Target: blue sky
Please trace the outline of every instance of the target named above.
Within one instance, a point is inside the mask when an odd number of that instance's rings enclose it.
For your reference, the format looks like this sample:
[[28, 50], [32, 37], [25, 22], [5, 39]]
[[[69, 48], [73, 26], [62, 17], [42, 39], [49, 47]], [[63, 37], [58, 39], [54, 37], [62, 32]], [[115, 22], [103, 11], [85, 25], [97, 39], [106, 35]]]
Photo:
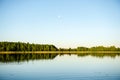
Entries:
[[115, 45], [116, 47], [120, 47], [120, 0], [0, 0], [0, 41], [13, 41], [17, 42], [17, 41], [34, 43], [47, 44], [53, 44], [57, 46], [58, 47], [71, 47], [84, 46], [88, 47], [100, 45], [107, 46]]

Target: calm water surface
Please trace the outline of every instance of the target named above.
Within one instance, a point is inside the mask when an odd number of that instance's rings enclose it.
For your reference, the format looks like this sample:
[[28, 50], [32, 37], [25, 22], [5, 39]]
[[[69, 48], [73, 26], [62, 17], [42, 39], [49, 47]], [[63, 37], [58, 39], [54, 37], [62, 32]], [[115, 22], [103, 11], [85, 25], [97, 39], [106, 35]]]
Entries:
[[0, 55], [0, 80], [120, 80], [120, 55], [118, 54], [85, 54], [85, 53], [83, 54], [45, 54], [16, 54], [18, 55], [12, 54]]

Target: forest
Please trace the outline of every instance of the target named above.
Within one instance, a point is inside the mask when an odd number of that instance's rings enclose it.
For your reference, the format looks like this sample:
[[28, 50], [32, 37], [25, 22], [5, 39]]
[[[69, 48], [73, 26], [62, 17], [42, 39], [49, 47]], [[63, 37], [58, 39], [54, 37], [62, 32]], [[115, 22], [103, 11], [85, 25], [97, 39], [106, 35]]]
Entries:
[[33, 44], [28, 43], [18, 42], [0, 42], [0, 51], [120, 51], [120, 48], [119, 47], [111, 46], [107, 47], [101, 46], [92, 47], [88, 48], [89, 47], [84, 47], [70, 48], [57, 48], [56, 46], [47, 44], [35, 44], [31, 43]]
[[103, 47], [105, 46], [97, 46], [95, 47], [89, 47], [91, 48], [85, 47], [80, 47], [74, 48], [73, 49], [71, 48], [66, 49], [68, 48], [61, 48], [58, 50], [63, 51], [120, 51], [120, 50], [119, 46], [117, 49], [115, 46]]
[[0, 51], [57, 51], [57, 49], [54, 45], [42, 44], [34, 44], [19, 42], [0, 42]]

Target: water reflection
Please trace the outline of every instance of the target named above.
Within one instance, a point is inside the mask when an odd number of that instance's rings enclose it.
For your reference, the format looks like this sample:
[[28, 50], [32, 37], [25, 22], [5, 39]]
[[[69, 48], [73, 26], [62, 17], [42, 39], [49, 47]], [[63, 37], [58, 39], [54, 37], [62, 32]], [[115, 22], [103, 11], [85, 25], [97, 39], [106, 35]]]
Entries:
[[31, 54], [33, 53], [29, 54], [25, 54], [21, 53], [22, 54], [0, 54], [0, 62], [20, 62], [32, 60], [36, 60], [40, 59], [41, 60], [45, 59], [46, 60], [53, 59], [59, 54], [48, 54], [50, 53], [44, 54]]
[[24, 54], [22, 53], [20, 54], [0, 54], [0, 62], [6, 63], [11, 62], [20, 62], [32, 60], [44, 60], [42, 59], [46, 60], [50, 60], [51, 58], [51, 60], [55, 58], [56, 56], [61, 55], [59, 56], [64, 55], [69, 55], [69, 56], [73, 55], [77, 55], [79, 57], [91, 56], [101, 58], [108, 57], [115, 58], [116, 56], [120, 56], [120, 53], [75, 53], [77, 54], [73, 53], [75, 54], [69, 53], [65, 53], [67, 54], [61, 53], [42, 53], [38, 54], [37, 52], [37, 54], [33, 53]]
[[[52, 53], [34, 54], [35, 53], [27, 54], [22, 54], [24, 53], [19, 54], [15, 53], [17, 54], [0, 54], [0, 80], [120, 80], [120, 54], [118, 53], [83, 53], [75, 54], [65, 53], [67, 54], [59, 53], [54, 54], [56, 53], [50, 54]], [[33, 60], [35, 61], [32, 61]], [[29, 62], [26, 62], [27, 61]]]

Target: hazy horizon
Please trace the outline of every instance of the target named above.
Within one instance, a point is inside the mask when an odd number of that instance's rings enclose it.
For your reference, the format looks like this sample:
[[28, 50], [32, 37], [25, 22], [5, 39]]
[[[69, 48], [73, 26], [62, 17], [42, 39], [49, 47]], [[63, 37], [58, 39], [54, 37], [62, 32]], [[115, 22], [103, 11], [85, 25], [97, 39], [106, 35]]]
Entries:
[[21, 42], [25, 42], [41, 44], [52, 44], [56, 46], [57, 47], [69, 48], [70, 47], [72, 48], [80, 46], [90, 47], [97, 46], [113, 46], [120, 47], [120, 36], [119, 38], [120, 32], [120, 1], [118, 0], [0, 0], [0, 41], [7, 41], [16, 42], [20, 41]]

